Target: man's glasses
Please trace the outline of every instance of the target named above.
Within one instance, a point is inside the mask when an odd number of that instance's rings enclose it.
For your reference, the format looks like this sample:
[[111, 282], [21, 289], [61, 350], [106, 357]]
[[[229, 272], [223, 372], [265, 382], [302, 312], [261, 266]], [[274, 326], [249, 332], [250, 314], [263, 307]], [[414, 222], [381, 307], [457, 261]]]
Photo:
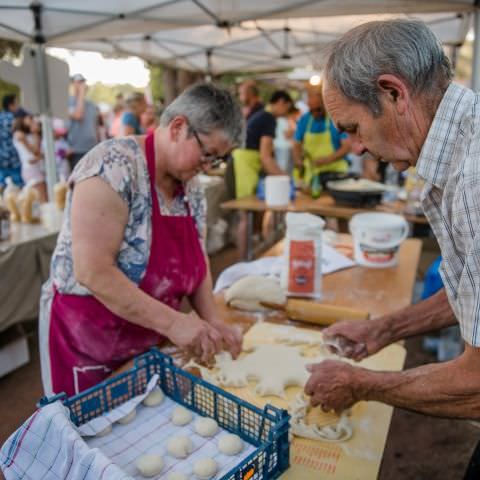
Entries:
[[212, 168], [218, 168], [223, 162], [227, 161], [229, 154], [222, 156], [208, 152], [204, 144], [201, 140], [196, 130], [191, 126], [189, 127], [193, 134], [197, 142], [201, 152], [201, 157], [200, 162], [203, 164], [208, 164]]

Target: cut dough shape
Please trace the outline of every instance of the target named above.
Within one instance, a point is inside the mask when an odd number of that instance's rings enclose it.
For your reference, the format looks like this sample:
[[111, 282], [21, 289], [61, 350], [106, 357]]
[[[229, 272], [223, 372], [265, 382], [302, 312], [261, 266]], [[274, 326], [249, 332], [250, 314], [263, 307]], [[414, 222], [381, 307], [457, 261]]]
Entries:
[[112, 432], [112, 425], [109, 425], [102, 430], [96, 433], [96, 437], [102, 437], [107, 435]]
[[262, 311], [267, 309], [259, 302], [263, 302], [281, 305], [285, 304], [286, 300], [285, 293], [281, 287], [279, 282], [271, 278], [260, 276], [252, 276], [245, 276], [229, 287], [225, 293], [225, 300], [229, 306], [243, 310], [252, 311]]
[[164, 400], [165, 396], [163, 392], [160, 388], [161, 387], [156, 386], [147, 396], [142, 402], [145, 406], [152, 407], [160, 405]]
[[170, 439], [167, 444], [167, 450], [170, 455], [176, 458], [187, 458], [192, 452], [194, 448], [193, 441], [192, 443], [191, 439], [185, 436], [177, 436]]
[[167, 476], [167, 480], [188, 480], [188, 478], [185, 474], [178, 472], [172, 472]]
[[130, 413], [123, 417], [118, 420], [117, 423], [124, 425], [125, 425], [133, 421], [136, 416], [136, 409], [133, 409]]
[[152, 477], [159, 474], [163, 468], [164, 462], [161, 456], [153, 454], [149, 454], [140, 456], [136, 461], [136, 466], [141, 475], [145, 477]]
[[193, 416], [191, 412], [189, 410], [182, 406], [178, 406], [173, 410], [171, 418], [172, 423], [177, 426], [182, 426], [186, 425], [192, 421]]
[[297, 396], [289, 407], [289, 412], [291, 416], [290, 421], [290, 432], [294, 435], [315, 440], [322, 440], [327, 442], [336, 443], [347, 441], [353, 436], [353, 428], [348, 416], [348, 411], [342, 412], [340, 418], [336, 424], [332, 425], [328, 425], [321, 427], [314, 424], [307, 424], [306, 419], [309, 407], [309, 403], [305, 395], [302, 393]]
[[212, 437], [218, 432], [219, 428], [218, 423], [214, 419], [205, 417], [201, 417], [196, 420], [195, 425], [195, 429], [196, 433], [203, 437]]
[[244, 444], [242, 440], [238, 435], [232, 434], [226, 434], [228, 435], [223, 435], [220, 439], [218, 443], [218, 448], [220, 452], [226, 455], [233, 456], [238, 454], [244, 449]]
[[193, 472], [199, 479], [204, 480], [208, 480], [216, 474], [218, 470], [218, 466], [216, 461], [212, 458], [204, 458], [197, 461], [194, 465]]
[[215, 356], [214, 372], [190, 361], [189, 366], [193, 365], [200, 369], [202, 376], [205, 380], [218, 385], [229, 387], [246, 387], [249, 381], [257, 381], [254, 391], [259, 396], [274, 395], [285, 399], [285, 388], [292, 386], [304, 386], [309, 377], [306, 365], [319, 360], [314, 357], [307, 357], [303, 356], [300, 349], [296, 347], [283, 345], [271, 345], [265, 344], [256, 347], [250, 352], [238, 359], [233, 360], [229, 352], [222, 352]]

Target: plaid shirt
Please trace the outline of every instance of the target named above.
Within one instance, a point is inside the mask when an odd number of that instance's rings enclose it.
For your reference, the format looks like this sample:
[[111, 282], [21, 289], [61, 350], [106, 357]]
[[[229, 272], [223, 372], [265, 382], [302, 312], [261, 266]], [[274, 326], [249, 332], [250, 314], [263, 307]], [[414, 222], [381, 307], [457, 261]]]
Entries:
[[473, 346], [480, 347], [480, 111], [478, 107], [480, 96], [472, 91], [457, 84], [450, 84], [436, 113], [417, 163], [417, 172], [426, 182], [422, 195], [422, 206], [441, 248], [442, 260], [440, 271], [450, 303], [459, 322], [464, 340]]
[[0, 112], [0, 169], [7, 169], [20, 168], [20, 160], [16, 149], [13, 144], [13, 138], [12, 127], [14, 119], [14, 115], [10, 112], [4, 110]]

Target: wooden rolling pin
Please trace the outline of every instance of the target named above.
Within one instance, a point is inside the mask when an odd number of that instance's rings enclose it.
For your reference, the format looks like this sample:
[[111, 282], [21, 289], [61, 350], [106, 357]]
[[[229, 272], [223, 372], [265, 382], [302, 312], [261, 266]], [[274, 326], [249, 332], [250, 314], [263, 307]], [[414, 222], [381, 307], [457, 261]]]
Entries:
[[351, 308], [314, 302], [310, 300], [288, 299], [284, 305], [261, 302], [265, 307], [280, 310], [284, 310], [288, 318], [295, 320], [322, 325], [327, 326], [332, 324], [340, 320], [364, 320], [369, 318], [369, 312], [359, 310]]

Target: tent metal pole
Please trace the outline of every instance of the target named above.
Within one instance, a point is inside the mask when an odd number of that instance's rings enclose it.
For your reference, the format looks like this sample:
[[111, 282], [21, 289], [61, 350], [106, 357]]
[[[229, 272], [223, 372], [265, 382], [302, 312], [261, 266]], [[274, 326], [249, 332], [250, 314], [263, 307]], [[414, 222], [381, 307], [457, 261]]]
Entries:
[[478, 6], [474, 13], [474, 40], [473, 47], [472, 70], [472, 75], [471, 84], [474, 91], [480, 91], [480, 10]]
[[44, 140], [46, 173], [48, 200], [53, 202], [54, 196], [54, 186], [56, 182], [56, 165], [52, 124], [51, 117], [51, 105], [50, 101], [47, 62], [47, 57], [45, 51], [45, 40], [42, 31], [42, 24], [41, 20], [42, 4], [35, 2], [30, 6], [34, 17], [35, 33], [35, 55], [38, 84], [38, 94], [42, 127], [42, 136]]

